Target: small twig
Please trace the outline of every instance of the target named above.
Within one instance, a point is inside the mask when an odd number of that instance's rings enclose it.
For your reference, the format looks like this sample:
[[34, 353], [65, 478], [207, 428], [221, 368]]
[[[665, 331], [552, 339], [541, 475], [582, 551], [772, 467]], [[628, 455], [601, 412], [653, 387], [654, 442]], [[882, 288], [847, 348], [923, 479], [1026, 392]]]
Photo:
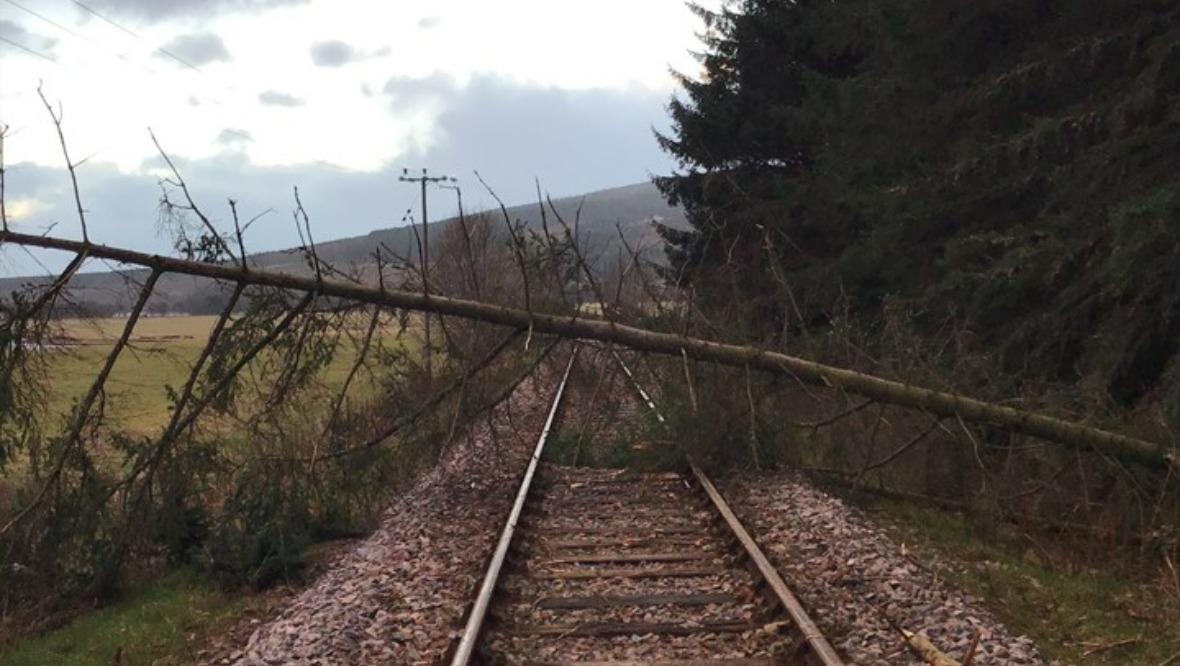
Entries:
[[682, 365], [689, 393], [691, 409], [693, 414], [698, 413], [698, 405], [688, 357], [686, 351], [681, 349], [682, 359]]
[[[61, 110], [55, 111], [43, 93], [41, 84], [38, 84], [37, 93], [51, 117], [57, 133], [65, 162], [70, 176], [76, 208], [82, 232], [83, 243], [89, 243], [85, 212], [82, 202], [76, 172], [76, 164], [71, 161], [62, 125], [64, 114]], [[7, 231], [7, 224], [5, 223], [5, 231]]]
[[892, 452], [884, 457], [874, 462], [864, 465], [857, 476], [858, 480], [863, 477], [866, 473], [884, 466], [892, 462], [914, 446], [921, 442], [934, 431], [938, 429], [941, 421], [935, 420], [927, 429], [916, 435]]
[[756, 407], [753, 395], [752, 378], [752, 374], [749, 366], [745, 366], [745, 388], [750, 414], [750, 423], [749, 427], [750, 449], [752, 462], [756, 471], [761, 469], [758, 452], [757, 413]]
[[438, 405], [453, 392], [459, 389], [464, 381], [469, 381], [473, 376], [496, 360], [503, 351], [522, 333], [519, 329], [509, 334], [480, 361], [471, 365], [459, 380], [438, 391], [410, 415], [398, 419], [364, 442], [351, 448], [339, 450], [320, 456], [320, 461], [349, 455], [372, 448], [379, 445], [405, 427], [413, 423]]
[[308, 291], [267, 334], [253, 344], [224, 374], [213, 387], [205, 389], [200, 400], [177, 425], [177, 432], [185, 430], [213, 403], [215, 398], [226, 390], [244, 368], [286, 330], [312, 303], [316, 297], [316, 292]]
[[1158, 664], [1158, 666], [1172, 666], [1175, 664], [1180, 663], [1180, 652], [1177, 652]]
[[[191, 195], [186, 183], [168, 155], [162, 148], [153, 131], [149, 129], [148, 131], [153, 143], [162, 158], [168, 166], [175, 179], [174, 184], [179, 187], [187, 202], [186, 210], [190, 211], [198, 217], [205, 229], [230, 259], [236, 261], [237, 259], [228, 245], [206, 215], [200, 209]], [[243, 256], [242, 261], [246, 260]]]
[[3, 231], [9, 231], [6, 204], [6, 172], [4, 147], [9, 128], [8, 124], [0, 123], [0, 221]]
[[1143, 636], [1130, 638], [1103, 644], [1085, 644], [1091, 646], [1082, 653], [1086, 656], [1091, 656], [1122, 647], [1125, 647], [1139, 642]]
[[832, 416], [819, 421], [799, 423], [797, 427], [815, 430], [831, 425], [848, 416], [853, 415], [870, 406], [877, 401], [868, 399]]
[[299, 193], [298, 187], [293, 187], [293, 195], [297, 205], [295, 214], [297, 226], [301, 220], [306, 233], [308, 251], [310, 252], [310, 258], [317, 282], [322, 283], [323, 279], [321, 267], [321, 262], [318, 256], [316, 245], [312, 233], [309, 217], [301, 201]]
[[980, 447], [978, 442], [963, 419], [961, 415], [956, 412], [955, 417], [959, 425], [970, 441], [975, 459], [982, 473], [980, 474], [981, 484], [980, 492], [983, 493], [987, 491], [988, 473], [988, 469], [982, 459], [979, 451]]
[[[605, 308], [606, 302], [604, 293], [594, 276], [590, 266], [578, 246], [577, 227], [580, 215], [581, 205], [575, 218], [574, 229], [570, 227], [562, 217], [551, 199], [547, 199], [548, 204], [555, 217], [563, 229], [568, 244], [574, 255], [579, 268], [586, 278], [597, 301]], [[602, 314], [606, 316], [607, 312]]]
[[908, 646], [920, 655], [922, 659], [932, 666], [962, 666], [942, 651], [927, 637], [917, 633], [903, 630], [902, 633]]
[[961, 663], [964, 666], [971, 666], [983, 632], [978, 628], [976, 628], [969, 644], [965, 651], [963, 659]]
[[378, 329], [383, 309], [379, 306], [374, 306], [367, 330], [360, 349], [338, 393], [321, 435], [315, 442], [309, 466], [309, 473], [314, 474], [321, 444], [329, 435], [339, 416], [340, 411], [353, 381], [366, 360], [375, 334]]
[[549, 230], [545, 199], [542, 194], [539, 178], [534, 180], [542, 230], [542, 237], [550, 254], [550, 265], [552, 269], [555, 288], [559, 289], [563, 302], [565, 298], [565, 291], [563, 281], [561, 277], [558, 259], [560, 255], [554, 243], [554, 238]]
[[228, 204], [231, 210], [231, 214], [235, 229], [235, 236], [239, 247], [240, 257], [240, 264], [243, 272], [248, 272], [249, 268], [246, 259], [247, 254], [244, 245], [244, 237], [243, 239], [244, 230], [240, 222], [235, 199], [228, 199]]

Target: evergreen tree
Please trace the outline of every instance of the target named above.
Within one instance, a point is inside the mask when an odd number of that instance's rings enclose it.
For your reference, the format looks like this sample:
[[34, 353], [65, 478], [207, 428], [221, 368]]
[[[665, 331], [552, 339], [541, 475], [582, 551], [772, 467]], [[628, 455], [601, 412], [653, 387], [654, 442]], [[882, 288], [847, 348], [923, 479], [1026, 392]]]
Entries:
[[1091, 381], [1129, 405], [1161, 386], [1180, 402], [1180, 156], [1180, 7], [1166, 0], [1108, 0], [1068, 4], [1046, 0], [979, 0], [969, 3], [934, 0], [741, 0], [716, 13], [696, 9], [707, 25], [700, 78], [682, 77], [683, 93], [670, 104], [674, 130], [660, 142], [679, 162], [678, 171], [656, 182], [669, 199], [686, 207], [689, 231], [663, 230], [676, 280], [697, 290], [706, 309], [717, 313], [743, 299], [754, 305], [743, 312], [744, 336], [767, 339], [792, 321], [821, 322], [841, 304], [872, 331], [886, 301], [941, 322], [948, 314], [977, 334], [980, 354], [996, 356], [1012, 374], [1035, 380]]
[[832, 257], [847, 242], [840, 231], [817, 216], [811, 191], [817, 152], [817, 128], [806, 109], [808, 76], [845, 76], [855, 71], [861, 56], [853, 52], [831, 56], [821, 52], [812, 35], [827, 3], [748, 0], [714, 13], [695, 6], [694, 10], [705, 22], [705, 52], [698, 56], [705, 72], [699, 80], [680, 75], [685, 97], [673, 99], [669, 107], [675, 127], [671, 135], [658, 137], [663, 148], [677, 159], [681, 171], [655, 181], [671, 203], [683, 205], [692, 229], [687, 232], [664, 227], [659, 230], [667, 242], [675, 279], [682, 285], [693, 285], [708, 302], [731, 302], [735, 295], [750, 306], [743, 310], [756, 321], [781, 323], [784, 313], [774, 275]]

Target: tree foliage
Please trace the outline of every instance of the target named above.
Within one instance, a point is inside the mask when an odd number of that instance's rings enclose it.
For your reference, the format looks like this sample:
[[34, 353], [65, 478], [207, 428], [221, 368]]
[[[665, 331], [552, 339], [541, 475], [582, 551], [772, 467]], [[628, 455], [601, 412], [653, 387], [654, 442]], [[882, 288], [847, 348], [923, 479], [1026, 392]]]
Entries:
[[1158, 394], [1180, 370], [1180, 98], [1180, 8], [1163, 0], [1110, 0], [1082, 3], [1012, 0], [948, 3], [931, 0], [738, 0], [716, 13], [696, 8], [705, 23], [700, 77], [681, 76], [682, 92], [669, 104], [674, 129], [659, 140], [680, 167], [655, 181], [670, 200], [685, 205], [691, 227], [686, 233], [662, 228], [672, 263], [670, 274], [717, 308], [744, 301], [741, 335], [768, 339], [807, 325], [824, 324], [845, 308], [870, 326], [881, 324], [886, 303], [908, 313], [933, 337], [949, 315], [973, 333], [978, 352], [999, 358], [1008, 373], [1034, 381], [1087, 382], [1126, 407]]

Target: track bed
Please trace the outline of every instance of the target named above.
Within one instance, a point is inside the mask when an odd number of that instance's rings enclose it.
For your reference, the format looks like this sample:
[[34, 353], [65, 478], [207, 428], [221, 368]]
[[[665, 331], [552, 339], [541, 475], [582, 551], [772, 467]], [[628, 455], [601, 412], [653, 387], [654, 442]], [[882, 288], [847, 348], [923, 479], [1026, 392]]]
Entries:
[[530, 503], [517, 528], [517, 540], [501, 583], [480, 650], [482, 664], [636, 663], [761, 665], [802, 663], [808, 647], [792, 632], [782, 610], [761, 591], [760, 578], [746, 567], [745, 558], [718, 522], [716, 511], [692, 478], [677, 474], [636, 474], [619, 470], [562, 467], [542, 465]]

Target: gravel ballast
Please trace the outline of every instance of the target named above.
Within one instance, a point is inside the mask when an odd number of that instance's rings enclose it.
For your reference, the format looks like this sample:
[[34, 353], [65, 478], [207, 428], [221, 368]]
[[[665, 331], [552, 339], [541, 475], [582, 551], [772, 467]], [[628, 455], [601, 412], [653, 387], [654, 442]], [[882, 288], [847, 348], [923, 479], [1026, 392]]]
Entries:
[[924, 635], [952, 658], [961, 659], [976, 632], [981, 635], [972, 666], [1040, 666], [1046, 663], [1029, 637], [1011, 635], [1003, 625], [973, 597], [938, 579], [930, 569], [921, 565], [862, 513], [787, 471], [743, 476], [724, 485], [724, 493], [787, 582], [804, 601], [814, 619], [845, 659], [860, 666], [920, 666], [926, 663], [905, 645], [896, 627]]
[[[516, 486], [543, 423], [554, 381], [525, 381], [492, 417], [454, 445], [440, 465], [422, 478], [388, 510], [375, 534], [347, 549], [316, 583], [293, 598], [269, 619], [256, 625], [245, 643], [204, 656], [203, 664], [243, 666], [358, 664], [434, 664], [442, 656], [460, 630], [462, 617], [515, 494]], [[959, 660], [976, 633], [980, 639], [973, 666], [1030, 666], [1047, 664], [1029, 638], [1013, 636], [976, 600], [939, 579], [861, 513], [790, 472], [745, 474], [720, 485], [725, 496], [847, 663], [863, 666], [922, 666], [925, 662], [904, 644], [897, 627], [920, 633]], [[585, 418], [608, 403], [599, 381], [586, 380], [565, 409], [568, 424], [571, 412]], [[585, 659], [614, 653], [645, 654], [642, 636], [617, 640], [635, 644], [626, 649], [586, 645]], [[714, 655], [740, 656], [752, 647], [738, 637], [720, 639]], [[609, 425], [586, 429], [599, 437], [620, 437], [618, 404]], [[536, 619], [564, 623], [578, 619], [569, 612]], [[699, 657], [702, 643], [683, 654]], [[623, 392], [609, 391], [604, 393], [629, 402]], [[730, 581], [720, 578], [716, 587], [727, 590]], [[630, 506], [613, 508], [626, 512], [643, 510]]]
[[432, 664], [443, 654], [457, 633], [466, 606], [514, 496], [521, 473], [534, 446], [548, 409], [553, 382], [526, 380], [468, 436], [457, 441], [438, 466], [425, 475], [387, 511], [376, 532], [343, 553], [325, 574], [253, 631], [247, 643], [225, 654], [205, 656], [205, 664], [244, 666], [358, 664]]

